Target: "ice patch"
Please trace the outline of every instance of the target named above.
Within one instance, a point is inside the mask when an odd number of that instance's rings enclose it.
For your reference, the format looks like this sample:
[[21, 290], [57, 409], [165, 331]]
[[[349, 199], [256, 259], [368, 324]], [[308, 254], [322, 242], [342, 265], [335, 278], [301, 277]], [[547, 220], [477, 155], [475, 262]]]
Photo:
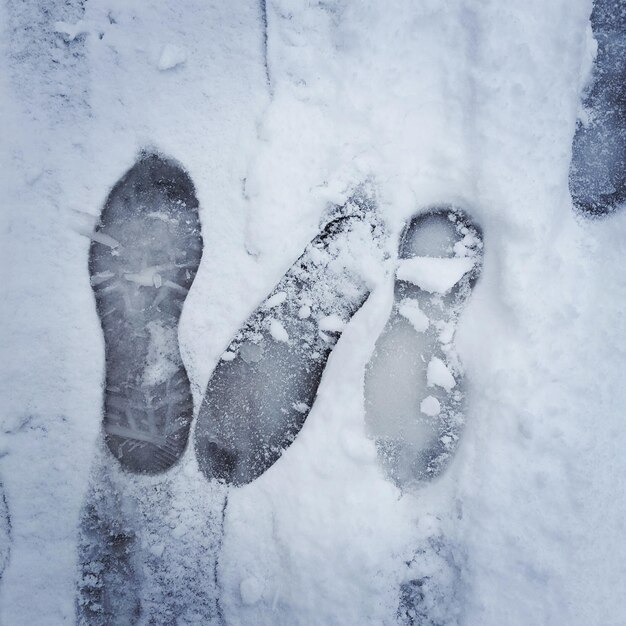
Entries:
[[272, 337], [275, 341], [283, 342], [285, 343], [289, 341], [289, 336], [284, 326], [280, 321], [275, 319], [270, 319], [270, 333]]
[[428, 365], [427, 372], [427, 383], [429, 387], [436, 386], [443, 387], [446, 391], [450, 391], [456, 384], [453, 376], [443, 361], [439, 358], [433, 357]]
[[397, 270], [397, 278], [414, 284], [422, 289], [431, 293], [445, 293], [454, 287], [465, 274], [472, 269], [475, 263], [474, 259], [466, 257], [441, 258], [429, 257], [416, 257], [409, 259], [401, 260]]
[[158, 63], [158, 69], [162, 71], [172, 69], [185, 63], [187, 59], [187, 53], [184, 48], [171, 44], [166, 44], [163, 48]]
[[416, 331], [417, 332], [423, 332], [429, 327], [429, 320], [425, 313], [420, 308], [417, 300], [407, 298], [402, 301], [398, 307], [399, 313], [410, 322]]
[[226, 361], [231, 361], [235, 359], [236, 355], [235, 353], [230, 351], [227, 351], [222, 354], [221, 359], [221, 360]]
[[433, 417], [439, 414], [441, 410], [440, 402], [433, 396], [428, 396], [421, 402], [420, 407], [420, 411], [426, 415]]

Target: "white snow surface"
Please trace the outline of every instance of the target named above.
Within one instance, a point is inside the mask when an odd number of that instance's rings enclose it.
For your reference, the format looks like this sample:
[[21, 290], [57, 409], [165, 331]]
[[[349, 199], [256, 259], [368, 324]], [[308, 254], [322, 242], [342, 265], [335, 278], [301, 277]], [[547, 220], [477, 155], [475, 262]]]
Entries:
[[[197, 406], [211, 372], [235, 333], [316, 233], [327, 203], [343, 201], [363, 179], [375, 180], [383, 216], [396, 234], [412, 214], [435, 203], [452, 203], [467, 209], [485, 233], [483, 274], [461, 316], [455, 338], [467, 385], [466, 425], [458, 452], [445, 474], [418, 491], [402, 493], [385, 479], [363, 425], [362, 372], [392, 304], [391, 273], [346, 328], [330, 359], [315, 404], [302, 431], [280, 460], [258, 480], [229, 494], [217, 572], [225, 624], [395, 624], [400, 583], [429, 574], [444, 591], [439, 608], [447, 624], [494, 626], [622, 624], [626, 610], [626, 479], [625, 366], [626, 212], [593, 222], [574, 216], [567, 185], [572, 137], [594, 46], [588, 23], [591, 0], [466, 1], [409, 0], [308, 3], [267, 0], [267, 31], [257, 1], [98, 0], [84, 4], [49, 0], [44, 12], [34, 3], [3, 3], [0, 9], [2, 133], [2, 240], [0, 476], [10, 522], [0, 524], [0, 559], [9, 554], [0, 585], [0, 624], [74, 624], [78, 522], [94, 462], [99, 456], [104, 364], [103, 342], [87, 268], [88, 236], [110, 189], [147, 145], [180, 161], [194, 179], [200, 204], [205, 249], [199, 272], [186, 302], [179, 335]], [[211, 496], [189, 447], [181, 463], [170, 472], [198, 501]], [[158, 71], [163, 47], [175, 40], [190, 52], [181, 71]], [[213, 541], [197, 531], [184, 544], [192, 559], [195, 541]], [[172, 514], [185, 527], [185, 498]], [[208, 567], [206, 585], [214, 585], [213, 568]], [[433, 552], [434, 538], [448, 548]]]

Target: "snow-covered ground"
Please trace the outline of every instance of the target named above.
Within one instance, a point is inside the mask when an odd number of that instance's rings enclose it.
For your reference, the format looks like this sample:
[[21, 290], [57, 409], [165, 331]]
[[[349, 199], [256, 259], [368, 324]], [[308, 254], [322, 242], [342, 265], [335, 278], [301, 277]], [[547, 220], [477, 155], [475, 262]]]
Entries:
[[[329, 360], [315, 404], [300, 434], [275, 465], [247, 486], [229, 489], [222, 530], [223, 491], [202, 476], [190, 444], [181, 462], [162, 477], [132, 477], [112, 468], [107, 480], [126, 480], [149, 527], [153, 553], [173, 567], [158, 583], [183, 589], [176, 572], [193, 579], [186, 592], [219, 598], [215, 624], [396, 624], [400, 595], [421, 592], [425, 624], [618, 626], [626, 621], [626, 442], [624, 369], [626, 364], [626, 211], [591, 221], [573, 211], [568, 185], [572, 140], [595, 49], [589, 22], [590, 0], [455, 0], [204, 2], [104, 0], [5, 1], [0, 8], [2, 67], [0, 75], [2, 227], [0, 512], [9, 511], [0, 528], [0, 622], [9, 626], [75, 624], [81, 509], [104, 475], [101, 424], [104, 345], [88, 271], [89, 235], [110, 189], [147, 146], [175, 159], [190, 173], [199, 201], [205, 252], [180, 320], [181, 349], [198, 410], [210, 375], [235, 333], [316, 234], [329, 203], [342, 203], [361, 182], [370, 181], [394, 242], [409, 216], [434, 204], [460, 205], [484, 231], [483, 273], [461, 315], [454, 347], [464, 368], [466, 424], [455, 458], [438, 480], [402, 492], [386, 478], [365, 425], [364, 371], [392, 306], [393, 274], [374, 272], [378, 287], [346, 328]], [[204, 614], [191, 605], [177, 623], [198, 623]]]

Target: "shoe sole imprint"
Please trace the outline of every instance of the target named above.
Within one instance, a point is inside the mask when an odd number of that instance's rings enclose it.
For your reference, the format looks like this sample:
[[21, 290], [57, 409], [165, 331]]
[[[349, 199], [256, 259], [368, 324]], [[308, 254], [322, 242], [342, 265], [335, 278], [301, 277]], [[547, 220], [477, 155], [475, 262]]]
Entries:
[[144, 154], [114, 187], [109, 195], [92, 238], [89, 260], [90, 275], [105, 341], [106, 379], [103, 420], [106, 444], [123, 467], [133, 472], [158, 473], [171, 467], [180, 457], [186, 445], [193, 409], [189, 380], [180, 356], [177, 331], [183, 305], [198, 268], [203, 245], [194, 186], [188, 174], [175, 163], [155, 154]]
[[95, 489], [91, 488], [87, 504], [82, 513], [79, 548], [80, 569], [76, 599], [77, 621], [78, 626], [106, 626], [110, 624], [137, 624], [141, 613], [138, 570], [135, 556], [137, 539], [132, 528], [124, 518], [123, 509], [123, 497], [117, 492], [109, 479]]
[[0, 582], [1, 580], [5, 569], [9, 561], [11, 544], [11, 521], [7, 501], [5, 496], [3, 483], [0, 480]]
[[387, 476], [397, 485], [402, 487], [435, 477], [442, 472], [457, 446], [464, 419], [461, 369], [453, 347], [453, 338], [456, 321], [480, 273], [482, 260], [482, 235], [462, 211], [451, 207], [437, 207], [414, 217], [404, 229], [399, 248], [399, 263], [394, 290], [393, 309], [366, 368], [364, 384], [366, 427], [376, 443], [379, 458]]
[[593, 78], [583, 97], [583, 105], [589, 116], [585, 123], [578, 121], [572, 148], [572, 161], [569, 180], [570, 190], [576, 209], [589, 216], [596, 217], [611, 213], [626, 206], [626, 6], [622, 0], [595, 0], [591, 20], [594, 36], [598, 43], [598, 51], [594, 66]]
[[243, 485], [258, 477], [274, 464], [299, 433], [313, 404], [329, 355], [340, 336], [343, 327], [368, 298], [369, 290], [358, 274], [350, 272], [351, 246], [364, 243], [377, 250], [382, 231], [376, 220], [372, 200], [356, 197], [340, 209], [344, 214], [330, 222], [322, 233], [314, 239], [268, 297], [244, 324], [223, 355], [209, 381], [195, 430], [195, 446], [199, 465], [205, 476], [230, 484]]

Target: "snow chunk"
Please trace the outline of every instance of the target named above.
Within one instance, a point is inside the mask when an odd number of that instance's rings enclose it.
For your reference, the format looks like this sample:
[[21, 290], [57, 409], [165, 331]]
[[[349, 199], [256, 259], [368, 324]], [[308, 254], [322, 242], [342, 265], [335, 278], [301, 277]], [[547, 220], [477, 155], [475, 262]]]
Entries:
[[226, 361], [231, 361], [235, 359], [236, 355], [236, 353], [229, 351], [225, 351], [221, 356], [221, 360]]
[[447, 391], [450, 391], [456, 384], [453, 376], [443, 361], [437, 357], [433, 357], [429, 363], [427, 369], [427, 383], [429, 387], [437, 385], [443, 388]]
[[284, 302], [287, 298], [287, 292], [282, 291], [275, 294], [271, 297], [265, 302], [264, 308], [269, 309], [278, 306]]
[[319, 329], [323, 331], [330, 332], [341, 332], [346, 324], [339, 315], [333, 314], [324, 317], [319, 320], [318, 325]]
[[406, 298], [400, 304], [398, 308], [399, 313], [409, 321], [417, 332], [423, 332], [428, 328], [429, 320], [425, 313], [420, 308], [417, 300]]
[[421, 402], [420, 407], [421, 412], [429, 416], [433, 417], [439, 414], [441, 409], [440, 403], [436, 397], [432, 396], [428, 396]]
[[298, 312], [298, 317], [301, 319], [307, 319], [311, 314], [311, 309], [308, 305], [304, 305], [302, 306], [301, 306]]
[[274, 319], [270, 319], [270, 333], [272, 337], [275, 341], [284, 342], [288, 342], [289, 338], [288, 334], [282, 323], [278, 320]]
[[240, 584], [240, 594], [243, 604], [248, 606], [256, 604], [261, 599], [263, 592], [263, 582], [256, 578], [252, 577], [249, 577], [242, 580]]
[[435, 257], [414, 257], [414, 258], [402, 260], [399, 265], [396, 275], [399, 280], [408, 281], [431, 293], [444, 293], [450, 290], [474, 265], [474, 259], [466, 257], [439, 258]]
[[184, 64], [187, 59], [187, 53], [184, 48], [171, 44], [166, 44], [163, 48], [158, 63], [158, 69], [162, 71], [168, 70]]

